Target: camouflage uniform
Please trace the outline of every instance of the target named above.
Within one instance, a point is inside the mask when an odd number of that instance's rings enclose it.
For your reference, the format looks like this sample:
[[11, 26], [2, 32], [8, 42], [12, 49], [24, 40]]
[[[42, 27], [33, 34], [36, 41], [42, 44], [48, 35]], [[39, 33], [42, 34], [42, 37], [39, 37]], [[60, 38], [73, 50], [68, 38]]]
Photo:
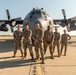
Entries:
[[44, 54], [46, 54], [47, 46], [49, 46], [49, 50], [51, 55], [51, 58], [53, 58], [53, 54], [52, 47], [53, 36], [53, 32], [52, 32], [48, 30], [47, 29], [44, 33], [44, 39], [43, 37], [44, 45]]
[[[39, 52], [38, 48], [40, 48], [41, 58], [42, 58], [42, 62], [44, 62], [44, 55], [42, 45], [43, 35], [43, 31], [40, 27], [39, 29], [36, 29], [33, 34], [33, 38], [35, 47], [36, 57], [38, 60], [39, 58]], [[36, 43], [36, 41], [37, 41], [37, 42]]]
[[[62, 34], [61, 39], [61, 54], [64, 46], [65, 46], [64, 56], [65, 54], [66, 56], [67, 45], [67, 41], [70, 40], [71, 38], [72, 37], [68, 34]], [[69, 39], [68, 38], [69, 36]]]
[[27, 55], [27, 48], [29, 48], [30, 55], [32, 58], [33, 60], [33, 55], [32, 46], [31, 35], [32, 37], [32, 32], [29, 28], [29, 30], [25, 30], [23, 33], [23, 43], [24, 53], [24, 57], [28, 56]]
[[53, 48], [53, 54], [55, 50], [55, 46], [57, 45], [58, 56], [60, 56], [60, 52], [59, 48], [60, 44], [59, 42], [60, 38], [60, 33], [58, 32], [54, 32], [54, 37]]
[[22, 47], [21, 42], [22, 36], [22, 32], [17, 30], [16, 30], [13, 35], [14, 39], [14, 45], [15, 49], [14, 52], [14, 56], [15, 56], [17, 52], [17, 48], [19, 48], [21, 53], [21, 56], [23, 56], [22, 48], [20, 47]]

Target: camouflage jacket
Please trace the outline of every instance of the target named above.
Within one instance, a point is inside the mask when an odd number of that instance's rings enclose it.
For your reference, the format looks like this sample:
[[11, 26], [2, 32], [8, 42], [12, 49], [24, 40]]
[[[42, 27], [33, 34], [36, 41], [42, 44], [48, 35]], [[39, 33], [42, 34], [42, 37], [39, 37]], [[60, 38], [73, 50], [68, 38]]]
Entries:
[[71, 39], [71, 36], [68, 34], [62, 34], [61, 39], [61, 43], [63, 43], [68, 42], [66, 41]]
[[27, 44], [29, 43], [29, 44], [33, 43], [31, 41], [32, 32], [29, 28], [29, 30], [25, 30], [23, 33], [23, 42]]
[[20, 41], [22, 38], [22, 32], [17, 30], [13, 33], [14, 40], [16, 40]]
[[54, 32], [54, 41], [59, 41], [60, 39], [60, 33], [58, 32]]
[[51, 31], [46, 30], [44, 33], [44, 36], [43, 41], [46, 43], [50, 42], [50, 44], [53, 40], [53, 32]]
[[40, 42], [42, 42], [43, 38], [43, 31], [40, 27], [38, 30], [37, 28], [34, 32], [32, 37], [34, 41], [37, 40]]

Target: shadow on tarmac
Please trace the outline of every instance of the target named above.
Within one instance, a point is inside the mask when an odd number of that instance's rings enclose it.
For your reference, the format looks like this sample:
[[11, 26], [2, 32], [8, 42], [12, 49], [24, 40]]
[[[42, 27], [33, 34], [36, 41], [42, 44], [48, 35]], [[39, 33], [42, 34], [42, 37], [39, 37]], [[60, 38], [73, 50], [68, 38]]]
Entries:
[[76, 47], [76, 41], [69, 41], [68, 44], [68, 46]]
[[0, 53], [8, 52], [12, 51], [14, 47], [14, 43], [13, 40], [7, 40], [3, 41], [0, 41]]
[[[33, 60], [29, 59], [24, 60], [20, 59], [14, 59], [16, 60], [11, 60], [1, 61], [0, 64], [0, 69], [11, 68], [18, 67], [22, 66], [20, 67], [24, 66], [28, 66], [38, 64], [40, 64], [40, 62], [35, 62], [35, 63], [31, 61]], [[13, 58], [11, 57], [6, 57], [9, 58]]]

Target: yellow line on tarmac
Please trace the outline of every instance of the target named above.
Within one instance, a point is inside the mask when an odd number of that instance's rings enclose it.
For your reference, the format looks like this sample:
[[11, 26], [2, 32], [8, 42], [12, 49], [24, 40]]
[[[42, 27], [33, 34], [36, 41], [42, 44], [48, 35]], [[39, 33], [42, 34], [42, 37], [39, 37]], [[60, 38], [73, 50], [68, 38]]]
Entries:
[[37, 71], [37, 75], [42, 75], [41, 71], [41, 67], [40, 64], [38, 64], [36, 65]]

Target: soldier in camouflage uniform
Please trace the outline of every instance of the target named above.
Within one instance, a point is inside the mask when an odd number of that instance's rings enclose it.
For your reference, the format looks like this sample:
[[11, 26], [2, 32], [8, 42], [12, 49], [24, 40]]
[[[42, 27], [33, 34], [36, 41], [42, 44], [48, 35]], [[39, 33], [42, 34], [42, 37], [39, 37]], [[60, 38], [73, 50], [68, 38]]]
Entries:
[[31, 35], [32, 37], [32, 31], [30, 30], [28, 25], [25, 25], [25, 28], [23, 32], [23, 45], [24, 51], [24, 55], [23, 59], [26, 58], [27, 54], [27, 48], [29, 48], [30, 56], [32, 57], [32, 61], [34, 57], [33, 57], [32, 44]]
[[49, 50], [51, 55], [51, 58], [54, 59], [53, 56], [52, 44], [53, 40], [53, 31], [52, 33], [51, 28], [52, 27], [48, 26], [46, 31], [44, 33], [44, 39], [43, 37], [44, 45], [44, 54], [46, 54], [47, 47], [49, 46]]
[[53, 54], [55, 50], [55, 46], [57, 46], [58, 57], [60, 57], [60, 48], [59, 50], [60, 42], [59, 44], [60, 37], [60, 33], [59, 33], [57, 28], [55, 28], [54, 36], [53, 49]]
[[35, 47], [36, 56], [37, 60], [40, 60], [39, 51], [38, 49], [40, 48], [40, 52], [43, 65], [44, 63], [44, 55], [42, 45], [43, 35], [43, 31], [40, 27], [39, 23], [36, 23], [35, 28], [36, 28], [33, 34], [33, 38]]
[[22, 33], [20, 29], [20, 26], [18, 26], [16, 31], [15, 31], [13, 35], [14, 41], [14, 46], [15, 48], [13, 57], [15, 57], [15, 56], [17, 52], [18, 47], [19, 48], [21, 53], [22, 58], [23, 56], [22, 48], [20, 47], [22, 47], [21, 42], [22, 37]]
[[64, 34], [62, 34], [61, 39], [61, 51], [60, 56], [62, 53], [63, 47], [65, 46], [64, 54], [66, 57], [67, 45], [67, 41], [71, 39], [71, 36], [65, 32], [67, 31], [65, 30], [64, 29]]

